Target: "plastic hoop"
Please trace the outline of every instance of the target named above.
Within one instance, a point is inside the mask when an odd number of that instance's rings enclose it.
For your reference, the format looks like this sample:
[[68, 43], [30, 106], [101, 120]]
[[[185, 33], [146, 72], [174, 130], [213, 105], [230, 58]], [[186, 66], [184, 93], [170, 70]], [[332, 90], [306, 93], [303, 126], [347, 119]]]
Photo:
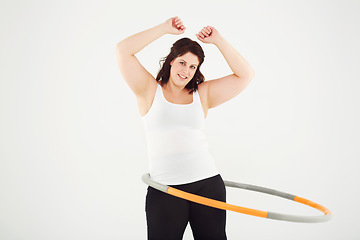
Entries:
[[311, 223], [322, 222], [329, 221], [332, 217], [332, 213], [326, 208], [316, 203], [306, 199], [290, 194], [271, 189], [258, 186], [234, 182], [228, 181], [224, 181], [226, 187], [230, 187], [244, 189], [263, 193], [280, 197], [300, 203], [314, 208], [324, 213], [324, 215], [320, 216], [307, 216], [291, 215], [259, 210], [247, 208], [229, 204], [224, 202], [212, 199], [189, 193], [185, 192], [169, 186], [161, 184], [152, 180], [149, 174], [144, 174], [142, 177], [143, 182], [152, 187], [162, 192], [194, 202], [208, 206], [240, 213], [254, 216], [259, 217], [277, 220], [296, 222]]

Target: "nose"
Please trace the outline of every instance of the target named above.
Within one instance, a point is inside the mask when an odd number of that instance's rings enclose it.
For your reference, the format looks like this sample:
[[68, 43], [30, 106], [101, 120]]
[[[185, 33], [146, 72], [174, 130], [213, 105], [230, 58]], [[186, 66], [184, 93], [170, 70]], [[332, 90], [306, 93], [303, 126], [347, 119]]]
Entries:
[[191, 70], [187, 67], [185, 67], [183, 71], [185, 73], [183, 74], [189, 75], [190, 71]]

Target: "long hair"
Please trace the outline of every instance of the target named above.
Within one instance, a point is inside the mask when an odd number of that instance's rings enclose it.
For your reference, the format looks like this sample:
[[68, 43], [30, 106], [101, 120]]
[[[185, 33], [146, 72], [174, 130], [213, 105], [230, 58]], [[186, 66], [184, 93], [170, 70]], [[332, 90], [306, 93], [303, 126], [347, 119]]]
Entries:
[[[189, 90], [189, 94], [197, 90], [198, 85], [204, 81], [204, 76], [200, 71], [200, 67], [203, 62], [205, 57], [204, 52], [201, 46], [197, 42], [192, 40], [188, 38], [183, 38], [176, 41], [171, 48], [170, 53], [165, 57], [160, 60], [160, 64], [161, 68], [158, 73], [156, 79], [162, 86], [167, 83], [170, 77], [170, 70], [171, 66], [170, 65], [171, 61], [178, 57], [190, 52], [197, 56], [199, 61], [199, 64], [193, 77], [190, 82], [184, 87]], [[161, 67], [162, 61], [163, 63]]]

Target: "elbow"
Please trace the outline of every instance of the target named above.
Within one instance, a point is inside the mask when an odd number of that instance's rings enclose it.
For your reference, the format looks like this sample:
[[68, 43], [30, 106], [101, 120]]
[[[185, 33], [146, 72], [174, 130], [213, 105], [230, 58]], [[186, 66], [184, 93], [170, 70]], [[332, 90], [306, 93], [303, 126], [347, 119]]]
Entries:
[[119, 42], [116, 46], [115, 50], [119, 61], [125, 59], [130, 55], [126, 48], [122, 42]]
[[252, 80], [253, 77], [254, 79], [255, 73], [255, 72], [253, 68], [251, 66], [249, 70], [249, 74]]
[[129, 47], [129, 42], [124, 39], [117, 43], [116, 48], [118, 51], [122, 52], [127, 53], [128, 49], [129, 51], [130, 45]]
[[249, 80], [249, 81], [253, 79], [255, 77], [255, 73], [253, 69], [251, 69], [248, 74], [247, 77]]
[[255, 77], [255, 73], [252, 69], [251, 71], [245, 74], [240, 75], [234, 74], [238, 77], [236, 78], [242, 79], [246, 79], [244, 80], [250, 81]]
[[117, 43], [116, 47], [116, 51], [119, 52], [123, 52], [124, 48], [124, 45], [122, 41], [118, 42], [120, 43]]
[[116, 54], [119, 56], [134, 56], [135, 54], [131, 52], [129, 47], [127, 43], [122, 41], [118, 43], [117, 42], [116, 49]]
[[253, 79], [255, 77], [255, 73], [256, 72], [252, 71], [250, 79]]

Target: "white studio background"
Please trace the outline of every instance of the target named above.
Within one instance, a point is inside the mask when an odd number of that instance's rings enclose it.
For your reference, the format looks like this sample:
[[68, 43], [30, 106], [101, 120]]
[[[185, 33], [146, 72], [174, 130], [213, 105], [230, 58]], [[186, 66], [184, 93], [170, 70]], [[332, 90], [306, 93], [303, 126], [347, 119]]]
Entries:
[[[360, 181], [359, 126], [359, 49], [360, 2], [355, 0], [339, 1], [249, 1], [107, 1], [19, 1], [1, 0], [0, 16], [0, 239], [9, 240], [146, 239], [145, 199], [146, 187], [140, 176], [147, 171], [146, 145], [144, 132], [135, 97], [126, 84], [117, 67], [115, 49], [117, 42], [130, 35], [154, 26], [176, 15], [181, 17], [188, 31], [182, 36], [166, 35], [143, 50], [138, 56], [143, 65], [155, 76], [159, 67], [159, 60], [167, 54], [173, 42], [181, 37], [196, 39], [195, 35], [203, 26], [211, 25], [217, 28], [254, 68], [256, 75], [250, 85], [238, 97], [208, 112], [206, 132], [211, 150], [224, 179], [263, 186], [298, 195], [322, 204], [333, 212], [334, 217], [330, 222], [314, 224], [291, 223], [258, 218], [228, 211], [227, 233], [229, 239], [352, 239], [360, 239], [360, 232], [355, 226], [359, 216]], [[292, 202], [262, 194], [228, 189], [228, 202], [236, 205], [291, 214], [322, 215], [318, 211]], [[211, 80], [230, 73], [230, 69], [216, 47], [202, 43], [206, 56], [202, 70], [206, 78]], [[191, 231], [187, 229], [184, 239], [192, 239]]]

